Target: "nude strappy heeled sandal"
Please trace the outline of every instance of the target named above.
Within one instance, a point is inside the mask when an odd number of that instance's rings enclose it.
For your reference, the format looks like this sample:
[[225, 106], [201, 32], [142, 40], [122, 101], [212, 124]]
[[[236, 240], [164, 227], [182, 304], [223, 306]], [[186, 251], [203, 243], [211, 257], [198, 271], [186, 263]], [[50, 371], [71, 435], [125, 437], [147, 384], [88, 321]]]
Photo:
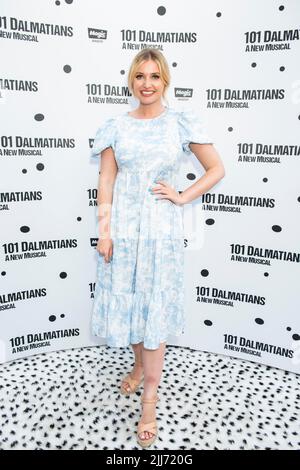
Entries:
[[[149, 423], [144, 423], [141, 421], [139, 422], [137, 430], [137, 440], [138, 444], [144, 448], [149, 446], [156, 440], [158, 432], [157, 422], [156, 419], [155, 420]], [[160, 399], [158, 395], [153, 399], [145, 399], [143, 394], [140, 401], [143, 403], [157, 403]], [[140, 436], [141, 432], [142, 433], [146, 431], [154, 435], [150, 438], [141, 439]]]
[[[136, 391], [139, 387], [143, 381], [143, 378], [139, 381], [131, 377], [130, 372], [127, 376], [122, 379], [120, 390], [121, 394], [126, 395], [130, 395], [136, 392]], [[130, 390], [126, 390], [126, 389], [123, 385], [124, 382], [127, 382], [129, 384]], [[138, 365], [142, 365], [142, 363], [135, 363]]]

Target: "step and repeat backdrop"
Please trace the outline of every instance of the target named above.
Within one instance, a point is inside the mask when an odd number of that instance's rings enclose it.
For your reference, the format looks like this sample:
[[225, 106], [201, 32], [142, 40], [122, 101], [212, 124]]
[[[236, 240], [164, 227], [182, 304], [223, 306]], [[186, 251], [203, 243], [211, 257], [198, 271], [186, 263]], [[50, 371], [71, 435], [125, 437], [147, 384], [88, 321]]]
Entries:
[[[1, 59], [0, 90], [0, 238], [0, 363], [40, 353], [106, 343], [91, 334], [91, 316], [96, 277], [98, 224], [97, 213], [97, 193], [99, 162], [90, 154], [96, 130], [108, 118], [139, 106], [127, 87], [127, 74], [133, 57], [144, 47], [161, 49], [169, 64], [172, 80], [165, 104], [178, 110], [195, 109], [202, 114], [204, 125], [224, 163], [226, 175], [215, 187], [195, 201], [184, 206], [185, 286], [187, 329], [180, 338], [170, 337], [168, 343], [239, 358], [300, 373], [300, 270], [300, 182], [300, 78], [299, 63], [300, 41], [300, 3], [296, 0], [252, 0], [170, 1], [141, 3], [137, 0], [127, 2], [94, 0], [80, 1], [16, 1], [2, 0], [0, 22]], [[179, 192], [184, 190], [204, 174], [204, 170], [194, 155], [182, 154]]]

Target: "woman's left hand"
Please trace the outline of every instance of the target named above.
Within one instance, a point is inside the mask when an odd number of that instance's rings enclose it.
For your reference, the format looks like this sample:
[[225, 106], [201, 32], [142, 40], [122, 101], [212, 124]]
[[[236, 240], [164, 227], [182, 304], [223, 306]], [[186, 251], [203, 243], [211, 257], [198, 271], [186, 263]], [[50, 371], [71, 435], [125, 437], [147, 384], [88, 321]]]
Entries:
[[157, 195], [157, 199], [168, 199], [172, 202], [177, 205], [182, 206], [184, 203], [180, 194], [172, 187], [167, 183], [165, 181], [159, 180], [160, 181], [156, 181], [156, 186], [152, 188], [151, 187], [152, 193], [153, 195]]

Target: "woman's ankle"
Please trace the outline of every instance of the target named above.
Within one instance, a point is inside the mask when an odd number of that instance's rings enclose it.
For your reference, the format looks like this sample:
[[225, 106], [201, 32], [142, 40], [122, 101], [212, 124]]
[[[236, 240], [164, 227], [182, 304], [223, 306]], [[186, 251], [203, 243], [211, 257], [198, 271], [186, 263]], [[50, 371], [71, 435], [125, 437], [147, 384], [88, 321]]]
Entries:
[[142, 359], [138, 358], [135, 358], [134, 366], [139, 367], [143, 367]]
[[144, 389], [143, 393], [142, 398], [146, 400], [156, 400], [158, 397], [158, 387], [147, 387], [147, 384], [146, 387], [144, 382]]

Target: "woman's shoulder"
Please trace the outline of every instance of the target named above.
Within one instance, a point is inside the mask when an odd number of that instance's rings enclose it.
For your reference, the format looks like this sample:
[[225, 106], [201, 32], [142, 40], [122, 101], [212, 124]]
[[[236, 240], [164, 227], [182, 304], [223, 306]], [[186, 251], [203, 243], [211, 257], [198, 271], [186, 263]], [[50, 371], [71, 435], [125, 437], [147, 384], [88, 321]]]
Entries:
[[192, 121], [197, 121], [202, 120], [202, 115], [200, 111], [191, 107], [190, 107], [183, 109], [179, 109], [172, 107], [170, 107], [168, 112], [169, 116], [175, 117], [179, 125], [183, 126], [188, 124], [192, 124], [194, 122]]

